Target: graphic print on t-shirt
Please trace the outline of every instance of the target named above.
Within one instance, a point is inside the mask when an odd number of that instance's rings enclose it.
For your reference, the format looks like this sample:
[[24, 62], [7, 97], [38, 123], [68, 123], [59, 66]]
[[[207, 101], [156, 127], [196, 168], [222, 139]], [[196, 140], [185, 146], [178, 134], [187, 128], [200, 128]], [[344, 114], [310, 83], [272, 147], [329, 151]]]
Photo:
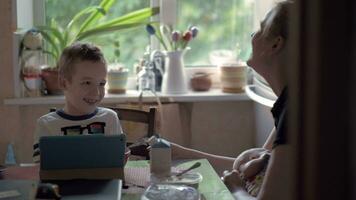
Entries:
[[63, 127], [61, 129], [63, 135], [73, 135], [92, 134], [104, 134], [105, 132], [105, 127], [106, 123], [104, 122], [95, 122], [88, 124], [89, 125], [83, 127], [83, 126], [78, 125]]

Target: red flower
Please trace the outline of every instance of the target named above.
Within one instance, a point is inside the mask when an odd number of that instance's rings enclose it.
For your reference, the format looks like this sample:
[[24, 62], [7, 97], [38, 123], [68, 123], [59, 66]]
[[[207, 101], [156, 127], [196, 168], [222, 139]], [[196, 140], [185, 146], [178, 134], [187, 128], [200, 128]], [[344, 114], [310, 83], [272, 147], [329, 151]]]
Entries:
[[183, 37], [182, 37], [184, 41], [189, 42], [191, 40], [192, 36], [192, 35], [191, 31], [186, 31], [183, 35]]

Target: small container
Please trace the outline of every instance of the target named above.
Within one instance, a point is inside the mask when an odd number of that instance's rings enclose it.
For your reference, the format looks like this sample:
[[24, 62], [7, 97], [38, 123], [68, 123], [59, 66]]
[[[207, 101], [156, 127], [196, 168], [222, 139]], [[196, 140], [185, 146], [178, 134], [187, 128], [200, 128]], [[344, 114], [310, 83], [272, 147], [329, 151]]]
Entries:
[[128, 77], [129, 70], [122, 65], [118, 63], [115, 64], [110, 66], [107, 74], [107, 85], [108, 93], [117, 94], [127, 93], [126, 92], [126, 88]]
[[169, 177], [161, 182], [163, 184], [183, 185], [185, 185], [198, 189], [199, 185], [199, 184], [203, 179], [202, 175], [200, 173], [196, 172], [187, 172], [187, 173], [180, 175], [182, 176], [176, 176], [173, 172], [172, 176]]
[[143, 66], [142, 70], [138, 73], [138, 88], [140, 91], [144, 91], [147, 90], [155, 92], [156, 88], [155, 83], [155, 74], [153, 70], [152, 66], [148, 65], [147, 66]]
[[155, 142], [151, 145], [150, 156], [150, 171], [152, 176], [156, 178], [165, 177], [166, 177], [170, 176], [171, 172], [171, 146], [169, 142], [163, 139], [159, 138], [157, 138]]
[[194, 74], [191, 79], [190, 82], [192, 90], [197, 91], [207, 91], [211, 88], [212, 82], [210, 75], [210, 74], [203, 72], [198, 72]]

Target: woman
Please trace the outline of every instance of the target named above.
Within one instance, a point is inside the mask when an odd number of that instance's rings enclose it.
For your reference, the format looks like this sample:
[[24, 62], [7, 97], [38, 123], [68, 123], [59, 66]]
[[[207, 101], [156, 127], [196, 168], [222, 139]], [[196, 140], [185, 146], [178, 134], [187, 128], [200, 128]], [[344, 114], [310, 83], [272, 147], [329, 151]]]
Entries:
[[[284, 1], [278, 3], [266, 16], [260, 25], [260, 29], [252, 35], [252, 53], [247, 63], [251, 67], [257, 72], [265, 78], [278, 98], [271, 111], [275, 121], [275, 127], [271, 132], [263, 147], [272, 152], [269, 160], [267, 170], [262, 185], [261, 189], [257, 198], [260, 199], [281, 199], [282, 196], [288, 198], [289, 188], [285, 183], [283, 177], [287, 176], [288, 162], [284, 161], [288, 159], [287, 155], [289, 151], [286, 138], [286, 127], [287, 121], [286, 117], [287, 107], [287, 82], [284, 75], [284, 71], [287, 66], [286, 60], [288, 44], [289, 12], [292, 8], [294, 4], [290, 1]], [[205, 158], [218, 170], [231, 168], [235, 159], [233, 158], [214, 155], [186, 148], [173, 144], [172, 152], [175, 159], [184, 158]], [[238, 172], [234, 170], [226, 175], [225, 181], [228, 186], [233, 186], [240, 182], [238, 179]]]

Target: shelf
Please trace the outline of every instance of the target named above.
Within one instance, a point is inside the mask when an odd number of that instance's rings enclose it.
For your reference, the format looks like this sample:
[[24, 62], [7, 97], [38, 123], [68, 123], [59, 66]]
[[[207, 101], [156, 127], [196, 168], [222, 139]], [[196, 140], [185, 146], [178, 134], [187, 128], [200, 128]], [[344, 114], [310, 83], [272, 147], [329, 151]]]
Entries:
[[[195, 92], [191, 91], [186, 94], [177, 94], [177, 95], [157, 93], [158, 97], [159, 97], [161, 102], [192, 102], [215, 101], [250, 101], [250, 98], [244, 93], [233, 94], [229, 93], [224, 93], [219, 89], [211, 89], [210, 91], [204, 92]], [[12, 98], [8, 98], [4, 100], [4, 105], [43, 105], [64, 104], [64, 96], [44, 96], [42, 97], [34, 97]], [[124, 94], [108, 94], [108, 92], [101, 103], [105, 104], [126, 103], [139, 101], [139, 92], [135, 90], [129, 90]], [[144, 102], [156, 102], [156, 97], [152, 93], [148, 92], [144, 92], [142, 100]]]

